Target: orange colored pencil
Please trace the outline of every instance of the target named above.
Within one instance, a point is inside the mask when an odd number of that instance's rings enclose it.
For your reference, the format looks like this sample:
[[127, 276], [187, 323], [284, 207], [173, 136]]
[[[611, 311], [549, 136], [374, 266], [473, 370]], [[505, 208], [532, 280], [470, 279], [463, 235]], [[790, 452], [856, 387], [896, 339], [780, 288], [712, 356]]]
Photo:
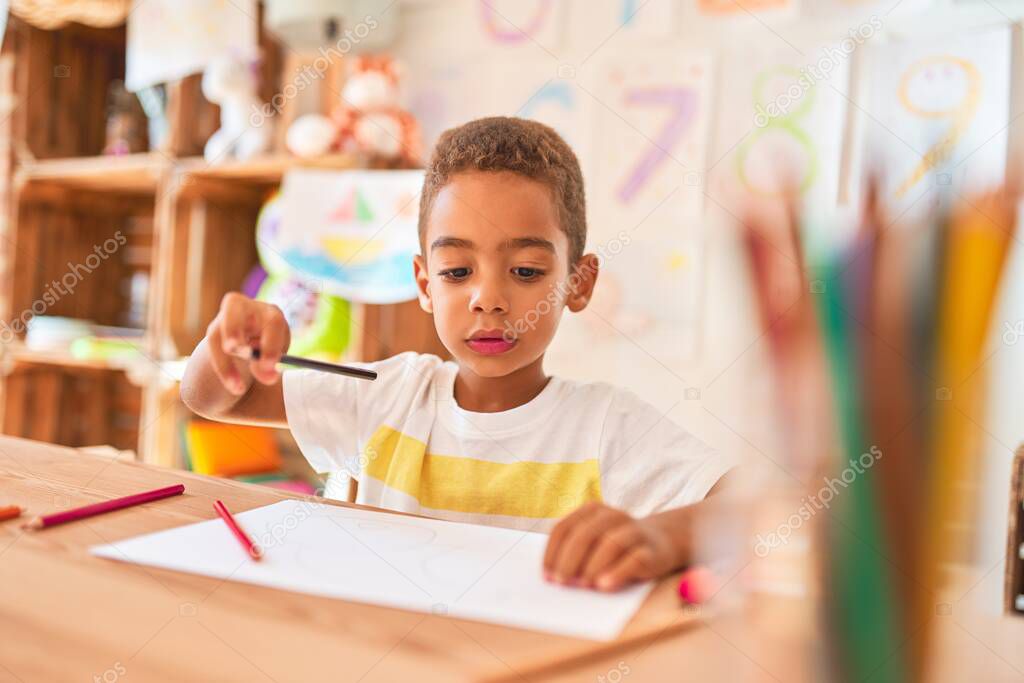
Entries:
[[8, 506], [0, 507], [0, 521], [5, 521], [19, 517], [23, 512], [22, 508], [16, 505], [10, 505]]

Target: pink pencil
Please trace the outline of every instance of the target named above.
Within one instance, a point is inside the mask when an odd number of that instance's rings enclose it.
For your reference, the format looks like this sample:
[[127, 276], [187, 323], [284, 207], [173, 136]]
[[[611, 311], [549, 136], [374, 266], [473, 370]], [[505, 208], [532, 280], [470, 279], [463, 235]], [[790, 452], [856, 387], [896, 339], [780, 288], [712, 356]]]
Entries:
[[28, 529], [40, 529], [86, 518], [108, 512], [165, 498], [183, 493], [185, 489], [184, 485], [180, 484], [171, 486], [106, 501], [31, 519], [22, 526]]
[[223, 520], [250, 556], [255, 560], [259, 560], [262, 555], [262, 551], [249, 537], [240, 527], [226, 507], [220, 500], [216, 500], [213, 507], [218, 514]]

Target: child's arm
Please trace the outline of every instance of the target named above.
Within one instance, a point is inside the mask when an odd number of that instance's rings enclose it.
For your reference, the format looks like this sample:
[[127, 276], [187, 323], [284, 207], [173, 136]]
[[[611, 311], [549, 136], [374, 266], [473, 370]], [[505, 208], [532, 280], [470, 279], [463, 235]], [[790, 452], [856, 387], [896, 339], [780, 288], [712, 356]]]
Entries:
[[719, 502], [713, 499], [725, 488], [731, 486], [736, 471], [725, 474], [713, 487], [705, 499], [692, 505], [660, 512], [644, 518], [637, 519], [620, 510], [598, 503], [584, 505], [560, 521], [551, 532], [544, 557], [544, 575], [554, 582], [606, 590], [616, 590], [634, 581], [656, 578], [687, 565], [692, 559], [693, 520]]
[[[205, 417], [217, 420], [280, 427], [287, 427], [281, 377], [276, 368], [277, 361], [287, 350], [290, 343], [290, 332], [283, 314], [278, 307], [254, 300], [237, 293], [229, 293], [223, 298], [218, 315], [208, 326], [206, 338], [197, 346], [189, 360], [181, 386], [182, 399], [191, 410]], [[247, 354], [254, 345], [261, 350], [260, 360], [254, 362], [237, 356]]]

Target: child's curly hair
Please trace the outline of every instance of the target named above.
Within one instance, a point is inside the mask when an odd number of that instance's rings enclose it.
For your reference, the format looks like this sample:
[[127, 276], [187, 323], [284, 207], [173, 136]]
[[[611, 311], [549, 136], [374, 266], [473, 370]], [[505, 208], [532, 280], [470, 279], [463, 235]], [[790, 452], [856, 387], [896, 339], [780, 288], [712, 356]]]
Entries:
[[437, 143], [427, 167], [420, 203], [419, 230], [421, 245], [424, 239], [428, 220], [436, 196], [455, 174], [465, 171], [509, 171], [543, 183], [549, 187], [558, 211], [562, 230], [566, 233], [570, 244], [570, 264], [574, 264], [583, 255], [586, 241], [586, 216], [583, 178], [577, 157], [569, 146], [552, 128], [534, 121], [511, 117], [490, 117], [474, 120], [444, 132]]

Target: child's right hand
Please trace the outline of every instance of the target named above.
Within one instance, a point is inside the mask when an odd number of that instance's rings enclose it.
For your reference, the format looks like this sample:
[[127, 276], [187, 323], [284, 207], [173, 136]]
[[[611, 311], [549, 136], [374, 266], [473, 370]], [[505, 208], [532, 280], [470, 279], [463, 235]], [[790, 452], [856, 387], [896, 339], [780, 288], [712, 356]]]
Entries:
[[[290, 331], [283, 312], [275, 305], [257, 301], [235, 292], [229, 292], [222, 300], [219, 312], [207, 329], [207, 346], [212, 367], [224, 387], [232, 394], [240, 396], [248, 390], [252, 383], [252, 377], [264, 384], [275, 384], [281, 377], [275, 366], [282, 355], [286, 353], [290, 344]], [[252, 348], [259, 348], [260, 360], [251, 360]]]

